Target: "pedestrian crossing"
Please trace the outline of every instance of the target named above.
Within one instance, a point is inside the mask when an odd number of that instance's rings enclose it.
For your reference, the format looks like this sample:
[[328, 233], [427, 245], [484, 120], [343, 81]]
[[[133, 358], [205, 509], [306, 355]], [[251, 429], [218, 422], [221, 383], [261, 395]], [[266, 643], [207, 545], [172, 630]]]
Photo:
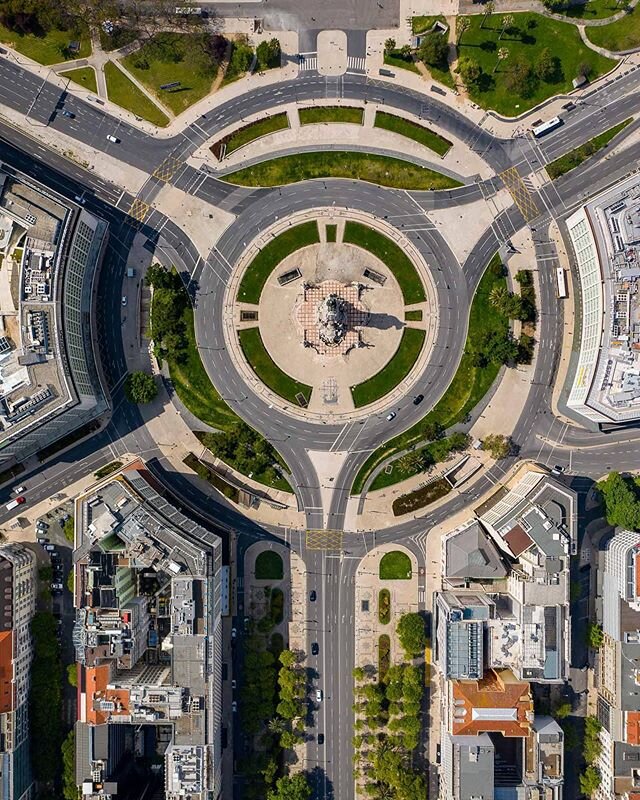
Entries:
[[317, 71], [318, 65], [317, 52], [311, 52], [307, 53], [300, 53], [298, 56], [299, 72], [312, 71]]
[[366, 61], [365, 57], [359, 56], [348, 56], [347, 65], [347, 72], [365, 73]]

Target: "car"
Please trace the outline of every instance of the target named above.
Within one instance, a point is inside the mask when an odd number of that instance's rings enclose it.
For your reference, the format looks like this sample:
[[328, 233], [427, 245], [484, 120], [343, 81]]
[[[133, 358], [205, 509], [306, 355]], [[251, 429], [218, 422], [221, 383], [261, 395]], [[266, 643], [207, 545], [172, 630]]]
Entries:
[[235, 713], [237, 712], [237, 707], [238, 709], [237, 702], [236, 700], [232, 701], [232, 712]]
[[54, 552], [55, 550], [55, 546], [52, 544], [46, 544], [45, 543], [44, 548], [47, 552]]
[[49, 524], [43, 521], [38, 521], [36, 528], [39, 530], [47, 530], [50, 526]]
[[74, 119], [76, 114], [72, 112], [67, 110], [62, 110], [62, 116], [63, 116], [70, 119]]
[[126, 306], [128, 301], [126, 296], [122, 296], [121, 302], [122, 306]]
[[52, 583], [50, 587], [54, 590], [63, 590], [64, 586], [60, 583]]
[[317, 741], [318, 745], [323, 745], [325, 740], [324, 734], [320, 733], [319, 733], [317, 737]]
[[231, 632], [231, 638], [232, 640], [236, 639], [237, 635], [237, 629], [234, 627], [232, 627]]
[[311, 647], [311, 651], [312, 655], [317, 656], [319, 653], [319, 646], [317, 642], [313, 642]]
[[54, 596], [58, 596], [62, 595], [62, 590], [60, 589], [52, 589], [51, 594]]
[[37, 543], [41, 545], [44, 545], [48, 543], [49, 541], [50, 540], [46, 537], [38, 537], [37, 539]]
[[249, 630], [250, 622], [250, 618], [248, 617], [244, 617], [243, 623], [245, 632], [248, 632]]
[[231, 686], [232, 690], [235, 690], [237, 685], [236, 680], [237, 679], [232, 679], [231, 682]]
[[386, 421], [391, 421], [396, 418], [397, 414], [395, 411], [391, 411], [386, 417]]
[[322, 702], [323, 698], [323, 693], [321, 689], [317, 689], [315, 695], [317, 703], [318, 702]]
[[441, 745], [437, 743], [436, 748], [436, 764], [440, 764], [441, 762]]
[[108, 140], [113, 143], [119, 143], [120, 141], [120, 139], [110, 134], [106, 136], [107, 140]]
[[419, 405], [424, 399], [424, 395], [422, 394], [418, 394], [413, 400], [413, 404], [415, 405]]
[[23, 494], [26, 490], [27, 487], [23, 485], [16, 487], [12, 490], [13, 493], [18, 495]]
[[314, 590], [312, 590], [309, 595], [309, 598], [310, 602], [315, 602], [317, 597], [316, 591]]

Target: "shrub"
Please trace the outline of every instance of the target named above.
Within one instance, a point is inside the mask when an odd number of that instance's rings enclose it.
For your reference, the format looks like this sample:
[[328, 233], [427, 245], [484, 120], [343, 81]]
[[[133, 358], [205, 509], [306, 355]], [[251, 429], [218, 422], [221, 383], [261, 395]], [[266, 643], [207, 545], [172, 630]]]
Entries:
[[378, 614], [380, 623], [387, 624], [390, 622], [390, 593], [388, 589], [382, 589], [379, 593]]
[[152, 375], [141, 371], [136, 371], [127, 376], [124, 387], [125, 395], [130, 403], [145, 404], [151, 402], [156, 396], [158, 391], [156, 383]]

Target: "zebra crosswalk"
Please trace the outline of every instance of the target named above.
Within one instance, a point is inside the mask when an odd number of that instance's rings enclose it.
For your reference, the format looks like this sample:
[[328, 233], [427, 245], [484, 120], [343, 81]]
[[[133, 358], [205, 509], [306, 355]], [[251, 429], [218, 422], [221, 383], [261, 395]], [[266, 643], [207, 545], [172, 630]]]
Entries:
[[318, 66], [317, 52], [311, 52], [307, 53], [300, 53], [298, 57], [299, 71], [300, 72], [317, 70]]
[[366, 59], [362, 56], [348, 56], [347, 65], [347, 72], [365, 73]]

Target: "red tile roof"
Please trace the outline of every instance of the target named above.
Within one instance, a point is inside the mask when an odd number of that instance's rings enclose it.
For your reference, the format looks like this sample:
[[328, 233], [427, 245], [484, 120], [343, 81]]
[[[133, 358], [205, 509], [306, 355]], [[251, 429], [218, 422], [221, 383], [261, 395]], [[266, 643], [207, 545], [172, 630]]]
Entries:
[[483, 732], [498, 732], [510, 737], [525, 737], [530, 733], [533, 716], [533, 702], [529, 683], [525, 681], [518, 681], [509, 670], [489, 670], [481, 681], [453, 681], [452, 704], [450, 709], [451, 723], [451, 732], [455, 735], [477, 735]]
[[519, 525], [517, 523], [504, 537], [514, 556], [518, 556], [533, 545], [533, 541], [523, 528]]

